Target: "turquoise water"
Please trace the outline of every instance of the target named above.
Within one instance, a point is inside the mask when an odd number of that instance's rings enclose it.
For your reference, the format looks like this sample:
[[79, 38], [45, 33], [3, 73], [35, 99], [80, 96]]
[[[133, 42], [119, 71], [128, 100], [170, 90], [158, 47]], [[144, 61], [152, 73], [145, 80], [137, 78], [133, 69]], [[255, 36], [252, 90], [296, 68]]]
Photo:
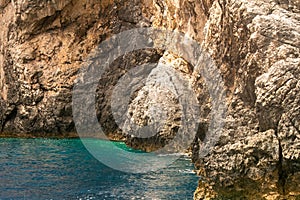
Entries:
[[[193, 171], [193, 166], [187, 157], [182, 157], [167, 168], [152, 172], [135, 174], [122, 172], [112, 169], [104, 165], [93, 157], [85, 148], [80, 139], [62, 139], [58, 140], [52, 139], [0, 139], [0, 199], [6, 200], [11, 199], [51, 199], [56, 200], [67, 199], [84, 199], [88, 200], [95, 199], [99, 200], [118, 199], [122, 200], [139, 199], [192, 199], [194, 190], [197, 186], [198, 178]], [[117, 146], [130, 151], [123, 143], [116, 143]]]

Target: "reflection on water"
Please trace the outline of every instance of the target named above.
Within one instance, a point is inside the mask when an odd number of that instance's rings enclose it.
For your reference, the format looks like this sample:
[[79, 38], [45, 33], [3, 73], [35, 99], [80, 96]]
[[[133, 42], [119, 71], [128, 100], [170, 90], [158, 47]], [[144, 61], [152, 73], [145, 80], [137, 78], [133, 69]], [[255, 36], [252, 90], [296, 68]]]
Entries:
[[[97, 199], [101, 200], [108, 199], [125, 199], [192, 199], [194, 190], [196, 189], [198, 179], [193, 171], [193, 167], [189, 160], [184, 157], [178, 160], [169, 167], [165, 169], [154, 172], [142, 174], [133, 174], [117, 171], [105, 166], [91, 156], [84, 147], [79, 139], [65, 139], [61, 140], [45, 139], [0, 139], [0, 200], [13, 199]], [[118, 146], [123, 145], [118, 142]]]

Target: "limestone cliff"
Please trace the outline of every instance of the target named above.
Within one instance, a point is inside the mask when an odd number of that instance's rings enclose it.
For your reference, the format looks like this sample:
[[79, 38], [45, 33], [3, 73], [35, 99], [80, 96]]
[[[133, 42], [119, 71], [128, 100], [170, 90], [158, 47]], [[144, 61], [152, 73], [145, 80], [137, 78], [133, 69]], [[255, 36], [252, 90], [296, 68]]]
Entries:
[[228, 91], [228, 110], [222, 135], [218, 143], [208, 156], [198, 161], [200, 172], [208, 182], [200, 182], [200, 186], [195, 194], [198, 200], [209, 196], [220, 196], [226, 199], [299, 199], [299, 154], [299, 74], [300, 61], [299, 57], [300, 1], [223, 1], [215, 1], [211, 8], [209, 18], [206, 27], [205, 45], [215, 59], [223, 73]]
[[[113, 87], [126, 72], [136, 66], [148, 63], [166, 62], [172, 65], [189, 83], [197, 95], [200, 109], [200, 124], [192, 146], [193, 158], [200, 177], [199, 186], [195, 193], [195, 199], [300, 199], [300, 190], [298, 186], [300, 182], [300, 57], [300, 0], [294, 0], [165, 0], [135, 0], [123, 1], [69, 0], [37, 1], [23, 0], [0, 0], [0, 89], [0, 124], [2, 136], [19, 136], [38, 137], [42, 136], [69, 137], [76, 136], [72, 113], [72, 88], [80, 68], [85, 65], [85, 61], [98, 44], [115, 34], [138, 27], [153, 27], [180, 31], [202, 44], [204, 49], [210, 54], [221, 74], [225, 85], [227, 110], [222, 131], [217, 132], [221, 135], [213, 148], [205, 157], [201, 156], [201, 147], [208, 130], [211, 117], [211, 100], [203, 79], [192, 65], [178, 55], [158, 49], [136, 51], [115, 60], [109, 72], [99, 82], [97, 98], [97, 112], [98, 118], [107, 135], [114, 139], [125, 139], [129, 145], [149, 151], [160, 147], [171, 139], [181, 125], [177, 123], [181, 112], [175, 98], [162, 90], [155, 90], [155, 83], [151, 86], [143, 86], [135, 93], [130, 105], [129, 114], [140, 126], [152, 120], [147, 115], [149, 105], [156, 101], [164, 101], [173, 106], [167, 111], [167, 123], [163, 131], [148, 140], [125, 136], [114, 121], [110, 105]], [[156, 96], [147, 95], [149, 91], [156, 92]]]

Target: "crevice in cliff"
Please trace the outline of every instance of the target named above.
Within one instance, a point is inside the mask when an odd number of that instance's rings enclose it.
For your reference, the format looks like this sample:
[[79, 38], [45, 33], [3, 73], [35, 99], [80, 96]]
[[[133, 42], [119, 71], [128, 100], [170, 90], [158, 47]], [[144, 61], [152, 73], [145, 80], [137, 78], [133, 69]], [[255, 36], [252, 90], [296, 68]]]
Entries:
[[283, 41], [278, 39], [279, 38], [272, 37], [268, 35], [264, 34], [260, 34], [263, 36], [273, 41], [276, 41], [282, 44], [289, 45], [293, 47], [300, 48], [300, 46], [299, 46], [295, 44]]
[[50, 32], [56, 29], [58, 29], [61, 27], [55, 27], [57, 26], [52, 27], [53, 22], [61, 15], [61, 11], [57, 11], [51, 16], [47, 16], [41, 19], [35, 23], [29, 36], [27, 39], [28, 40], [32, 39], [36, 36], [37, 36], [41, 33], [47, 31], [45, 32]]
[[278, 134], [277, 130], [275, 130], [275, 134], [278, 140], [279, 145], [279, 149], [278, 154], [279, 152], [278, 167], [278, 181], [277, 186], [280, 194], [285, 195], [285, 188], [287, 176], [286, 175], [286, 171], [284, 170], [283, 163], [283, 159], [282, 147], [280, 139], [278, 138]]
[[206, 0], [201, 0], [200, 3], [201, 3], [201, 7], [204, 13], [208, 18], [210, 15], [209, 11], [213, 3], [213, 0], [208, 0], [204, 1]]
[[1, 129], [1, 132], [3, 132], [5, 127], [7, 123], [8, 122], [14, 120], [16, 118], [18, 110], [16, 106], [15, 106], [11, 112], [5, 117], [4, 118]]
[[204, 122], [201, 123], [201, 121], [198, 125], [198, 127], [197, 132], [191, 145], [191, 149], [192, 153], [191, 158], [192, 156], [192, 162], [195, 163], [196, 163], [195, 166], [197, 168], [199, 167], [197, 163], [198, 163], [199, 159], [200, 149], [200, 144], [202, 144], [206, 137], [206, 133], [208, 132], [209, 124]]

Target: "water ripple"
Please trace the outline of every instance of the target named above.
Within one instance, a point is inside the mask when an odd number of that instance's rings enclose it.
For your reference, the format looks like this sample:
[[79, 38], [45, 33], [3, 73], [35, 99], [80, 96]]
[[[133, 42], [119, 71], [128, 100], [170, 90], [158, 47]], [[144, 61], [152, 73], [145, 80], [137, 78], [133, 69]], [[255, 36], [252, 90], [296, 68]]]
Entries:
[[[38, 199], [56, 200], [67, 199], [90, 200], [95, 199], [104, 200], [117, 199], [121, 200], [140, 199], [181, 199], [192, 199], [194, 191], [197, 185], [198, 179], [193, 171], [193, 167], [189, 160], [185, 157], [176, 161], [173, 165], [168, 168], [159, 171], [143, 174], [132, 174], [120, 172], [107, 167], [92, 157], [84, 147], [79, 139], [63, 139], [59, 140], [51, 139], [0, 139], [0, 200], [18, 199], [22, 200], [27, 199], [33, 200]], [[123, 143], [118, 143], [119, 146], [126, 148]]]

